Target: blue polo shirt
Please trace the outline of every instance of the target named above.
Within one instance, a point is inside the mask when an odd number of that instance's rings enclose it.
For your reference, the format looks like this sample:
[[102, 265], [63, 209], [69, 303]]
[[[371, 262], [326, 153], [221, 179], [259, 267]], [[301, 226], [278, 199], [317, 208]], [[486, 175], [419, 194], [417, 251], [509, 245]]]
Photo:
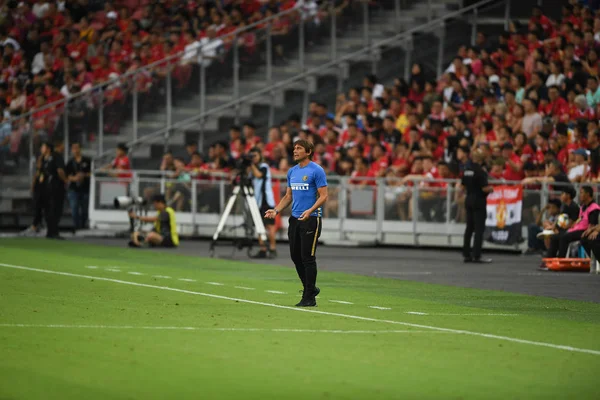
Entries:
[[[287, 177], [288, 186], [292, 191], [292, 211], [291, 215], [296, 218], [299, 218], [303, 212], [311, 208], [315, 203], [318, 197], [318, 188], [327, 186], [327, 181], [325, 172], [321, 166], [312, 161], [304, 167], [296, 165], [288, 170]], [[310, 215], [313, 216], [322, 217], [322, 207], [320, 207]]]

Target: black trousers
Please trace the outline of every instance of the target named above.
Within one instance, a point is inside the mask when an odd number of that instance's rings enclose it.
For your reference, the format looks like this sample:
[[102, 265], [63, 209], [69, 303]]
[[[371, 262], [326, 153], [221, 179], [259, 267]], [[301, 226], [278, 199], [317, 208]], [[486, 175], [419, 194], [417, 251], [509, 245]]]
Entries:
[[33, 206], [34, 214], [32, 226], [39, 230], [43, 218], [44, 202], [44, 193], [43, 187], [39, 184], [35, 184], [33, 191]]
[[[483, 236], [485, 228], [485, 223], [487, 215], [485, 204], [473, 206], [467, 205], [466, 208], [466, 228], [464, 236], [463, 249], [463, 254], [464, 258], [471, 258], [477, 260], [481, 258], [481, 254], [483, 241]], [[471, 248], [471, 241], [474, 234], [473, 248]]]
[[59, 236], [59, 232], [58, 228], [59, 222], [62, 216], [64, 203], [65, 192], [60, 188], [50, 187], [46, 187], [43, 193], [43, 212], [46, 219], [47, 231], [47, 237], [55, 237]]
[[288, 234], [291, 258], [295, 265], [299, 277], [303, 285], [305, 294], [313, 293], [315, 289], [317, 274], [316, 251], [318, 239], [320, 237], [322, 228], [322, 221], [321, 217], [310, 217], [304, 221], [300, 221], [294, 217], [289, 217], [289, 223]]
[[584, 248], [587, 254], [591, 259], [592, 255], [596, 257], [597, 260], [600, 255], [600, 237], [595, 238], [597, 239], [592, 240], [588, 238], [585, 238], [581, 239], [581, 244]]
[[568, 248], [570, 243], [576, 241], [580, 240], [582, 235], [586, 231], [584, 230], [571, 231], [573, 232], [563, 231], [558, 233], [558, 234], [551, 236], [550, 243], [548, 250], [547, 257], [552, 258], [558, 257], [559, 258], [565, 258], [567, 254]]

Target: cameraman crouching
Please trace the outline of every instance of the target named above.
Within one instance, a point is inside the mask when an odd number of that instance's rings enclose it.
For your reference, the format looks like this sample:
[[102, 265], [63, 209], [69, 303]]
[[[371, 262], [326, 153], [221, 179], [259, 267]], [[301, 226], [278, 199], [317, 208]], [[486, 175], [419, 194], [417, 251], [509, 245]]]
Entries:
[[[250, 150], [250, 154], [252, 162], [249, 168], [249, 173], [253, 183], [255, 199], [260, 210], [261, 215], [265, 214], [267, 210], [274, 208], [275, 204], [271, 180], [271, 172], [268, 164], [264, 162], [260, 149], [255, 147]], [[265, 243], [259, 238], [260, 251], [251, 258], [274, 258], [277, 256], [276, 249], [276, 242], [275, 238], [276, 232], [275, 220], [271, 219], [263, 218], [263, 223], [267, 232], [269, 247], [267, 251], [267, 243]]]
[[140, 240], [152, 247], [158, 247], [171, 248], [179, 246], [179, 240], [176, 228], [175, 214], [174, 210], [166, 205], [165, 197], [161, 194], [157, 194], [152, 197], [152, 201], [154, 206], [157, 211], [157, 215], [153, 217], [149, 216], [137, 216], [133, 210], [129, 214], [130, 218], [140, 220], [141, 222], [154, 223], [154, 229], [144, 237], [140, 231], [134, 231], [131, 235], [131, 240], [128, 244], [132, 247], [142, 247]]

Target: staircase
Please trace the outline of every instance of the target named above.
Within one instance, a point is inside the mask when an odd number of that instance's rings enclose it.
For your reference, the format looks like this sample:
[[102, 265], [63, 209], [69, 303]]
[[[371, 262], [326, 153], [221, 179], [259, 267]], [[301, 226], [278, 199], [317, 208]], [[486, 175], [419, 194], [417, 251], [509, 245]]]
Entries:
[[[257, 126], [259, 135], [264, 136], [267, 132], [269, 107], [272, 102], [275, 106], [275, 123], [285, 120], [291, 113], [301, 113], [304, 91], [308, 91], [311, 101], [324, 101], [330, 104], [336, 93], [336, 69], [321, 71], [315, 79], [309, 79], [310, 85], [303, 81], [299, 81], [275, 93], [274, 98], [268, 95], [261, 96], [242, 105], [239, 111], [239, 123], [251, 119]], [[429, 13], [427, 2], [421, 1], [405, 1], [402, 10], [400, 27], [395, 23], [394, 0], [381, 2], [388, 6], [369, 10], [369, 39], [373, 42], [381, 40], [405, 30], [417, 27], [427, 22]], [[357, 18], [344, 33], [336, 38], [338, 58], [356, 52], [365, 46], [363, 35], [364, 26], [362, 16]], [[229, 127], [235, 123], [236, 110], [228, 109], [220, 113], [218, 117], [209, 117], [204, 124], [204, 142], [205, 146], [219, 139], [227, 139]], [[158, 138], [154, 144], [137, 148], [133, 151], [133, 163], [136, 169], [157, 169], [165, 146], [163, 138]], [[306, 71], [331, 61], [331, 41], [329, 33], [325, 33], [318, 44], [305, 48], [304, 66]], [[245, 96], [268, 86], [266, 78], [266, 68], [264, 64], [248, 72], [242, 64], [240, 73], [239, 96]], [[297, 48], [287, 52], [287, 62], [282, 65], [272, 65], [272, 82], [279, 82], [293, 77], [302, 72]], [[200, 114], [200, 95], [194, 95], [188, 98], [176, 99], [172, 111], [172, 122], [176, 123]], [[226, 80], [223, 84], [206, 94], [206, 110], [221, 106], [233, 100], [233, 88], [231, 80]], [[199, 140], [199, 125], [182, 130], [170, 132], [168, 147], [176, 154], [184, 154], [184, 144], [189, 140]], [[138, 121], [138, 137], [142, 138], [165, 127], [166, 111], [162, 109]], [[366, 56], [349, 63], [345, 83], [358, 84], [366, 72], [370, 72], [370, 58]], [[133, 137], [132, 121], [126, 121], [122, 126], [118, 135], [105, 135], [104, 150], [114, 148], [117, 143], [131, 141]], [[460, 7], [460, 0], [432, 0], [432, 18], [440, 17]]]
[[[265, 136], [268, 128], [269, 106], [274, 103], [274, 122], [278, 123], [288, 118], [291, 113], [301, 113], [304, 96], [307, 91], [311, 101], [335, 104], [337, 92], [337, 68], [321, 71], [316, 78], [308, 80], [310, 84], [301, 81], [275, 93], [273, 100], [269, 95], [260, 96], [242, 105], [239, 111], [239, 123], [251, 119], [257, 126], [257, 134]], [[381, 40], [406, 30], [420, 26], [428, 21], [429, 14], [427, 1], [402, 0], [400, 26], [396, 23], [393, 0], [383, 0], [384, 7], [369, 10], [369, 37], [372, 42]], [[0, 176], [0, 229], [15, 226], [24, 227], [30, 223], [31, 203], [30, 198], [28, 168], [20, 168], [18, 175]], [[380, 81], [385, 84], [390, 84], [394, 78], [404, 76], [404, 65], [405, 51], [398, 43], [382, 49], [376, 73]], [[412, 61], [421, 63], [430, 76], [434, 77], [436, 72], [438, 38], [431, 32], [413, 35]], [[227, 109], [215, 116], [209, 117], [202, 128], [205, 147], [217, 140], [227, 140], [229, 128], [235, 123], [235, 110]], [[165, 145], [165, 139], [157, 137], [146, 145], [135, 148], [132, 155], [133, 168], [152, 170], [158, 169]], [[470, 43], [471, 28], [467, 21], [455, 20], [446, 26], [444, 66], [449, 64], [459, 45]], [[343, 33], [337, 35], [337, 56], [342, 57], [364, 48], [364, 28], [362, 19], [356, 18]], [[254, 69], [242, 64], [240, 72], [239, 96], [245, 96], [268, 86], [266, 79], [266, 68], [264, 63]], [[325, 32], [315, 45], [305, 48], [304, 66], [306, 70], [320, 66], [330, 61], [331, 47], [329, 32]], [[185, 97], [173, 96], [172, 124], [200, 114], [200, 95], [193, 91]], [[344, 90], [354, 86], [360, 86], [364, 75], [371, 72], [371, 57], [365, 56], [352, 60], [345, 65]], [[233, 85], [230, 79], [225, 79], [207, 90], [205, 109], [209, 110], [230, 102], [233, 97]], [[166, 126], [166, 109], [159, 106], [154, 112], [143, 114], [138, 120], [138, 137], [142, 138]], [[276, 82], [291, 78], [302, 72], [297, 49], [290, 49], [287, 54], [287, 63], [272, 66], [272, 80]], [[168, 146], [175, 155], [184, 155], [185, 142], [200, 139], [200, 125], [170, 132]], [[104, 151], [112, 149], [120, 142], [129, 142], [133, 140], [133, 125], [131, 117], [122, 123], [118, 135], [104, 135]], [[432, 6], [431, 19], [438, 18], [460, 8], [467, 0], [430, 0]], [[491, 34], [502, 32], [502, 26], [482, 26], [477, 27]], [[98, 143], [94, 142], [88, 148], [90, 155], [97, 154]], [[503, 15], [503, 8], [498, 8], [493, 16], [500, 19]], [[523, 0], [532, 6], [537, 0]], [[63, 218], [63, 223], [68, 223], [67, 218]], [[528, 15], [517, 15], [522, 18]]]

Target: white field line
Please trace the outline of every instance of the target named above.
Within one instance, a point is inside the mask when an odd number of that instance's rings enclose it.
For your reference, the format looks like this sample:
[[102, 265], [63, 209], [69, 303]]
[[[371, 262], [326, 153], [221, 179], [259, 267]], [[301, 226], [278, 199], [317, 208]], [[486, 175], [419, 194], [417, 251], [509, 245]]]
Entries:
[[431, 313], [427, 315], [438, 316], [517, 316], [520, 314], [500, 313], [438, 313]]
[[215, 328], [193, 327], [159, 326], [122, 326], [100, 325], [76, 325], [54, 324], [47, 325], [29, 324], [0, 324], [0, 327], [9, 328], [38, 328], [61, 329], [120, 329], [127, 330], [131, 329], [146, 330], [171, 330], [194, 331], [208, 331], [231, 332], [265, 332], [298, 333], [323, 333], [346, 334], [369, 334], [392, 333], [453, 333], [451, 332], [442, 332], [430, 330], [329, 330], [278, 328], [269, 329], [265, 328]]
[[266, 290], [267, 293], [278, 294], [286, 294], [288, 293], [280, 291], [272, 290]]
[[390, 310], [392, 309], [388, 307], [374, 306], [369, 306], [369, 308], [381, 310]]
[[107, 271], [114, 272], [121, 272], [121, 270], [116, 268], [106, 268]]
[[140, 276], [142, 275], [146, 275], [143, 273], [133, 271], [130, 271], [132, 272], [127, 272], [128, 274]]
[[517, 316], [520, 314], [504, 313], [430, 313], [410, 311], [405, 314], [419, 315], [430, 316]]
[[346, 301], [334, 300], [328, 300], [331, 302], [342, 304], [350, 305], [354, 304], [354, 303]]
[[215, 286], [224, 286], [224, 284], [216, 282], [204, 282], [207, 284]]
[[171, 279], [171, 277], [170, 276], [158, 275], [154, 275], [151, 277], [155, 278], [166, 279]]
[[237, 289], [248, 290], [255, 290], [255, 288], [240, 286], [235, 286], [233, 287]]
[[86, 266], [86, 268], [91, 269], [98, 269], [98, 267], [96, 266]]
[[177, 280], [181, 281], [190, 282], [196, 282], [196, 280], [194, 279], [184, 278], [180, 278]]
[[582, 353], [600, 356], [600, 350], [596, 350], [536, 341], [505, 336], [458, 329], [445, 328], [429, 325], [411, 323], [407, 322], [374, 318], [353, 315], [305, 308], [288, 306], [276, 304], [237, 298], [170, 287], [154, 285], [109, 278], [36, 268], [0, 263], [2, 267], [57, 275], [103, 281], [133, 286], [157, 289], [206, 297], [238, 302], [275, 308], [298, 312], [340, 317], [349, 319], [382, 323], [405, 326], [409, 327], [461, 334], [503, 341], [550, 348], [560, 350]]

